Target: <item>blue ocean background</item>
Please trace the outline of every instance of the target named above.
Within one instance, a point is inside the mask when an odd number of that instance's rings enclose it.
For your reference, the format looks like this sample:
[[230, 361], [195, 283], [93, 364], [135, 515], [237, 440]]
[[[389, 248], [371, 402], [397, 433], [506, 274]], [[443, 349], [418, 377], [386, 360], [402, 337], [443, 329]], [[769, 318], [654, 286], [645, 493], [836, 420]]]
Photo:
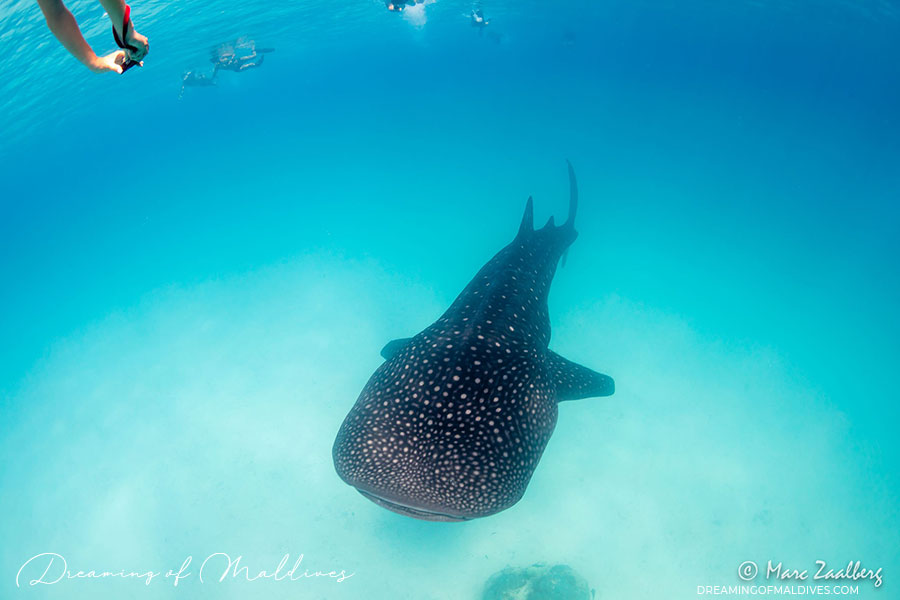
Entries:
[[[884, 585], [859, 582], [862, 598], [894, 597], [900, 565], [898, 394], [900, 275], [900, 7], [892, 1], [483, 2], [490, 25], [483, 33], [468, 24], [469, 3], [441, 0], [399, 16], [377, 1], [266, 3], [255, 0], [134, 1], [131, 15], [152, 46], [144, 67], [120, 76], [90, 74], [52, 38], [34, 1], [15, 0], [0, 7], [0, 535], [0, 598], [303, 598], [476, 599], [489, 575], [507, 566], [564, 562], [583, 574], [599, 598], [693, 598], [699, 585], [738, 584], [737, 567], [746, 559], [814, 570], [817, 559], [884, 569]], [[390, 340], [414, 334], [439, 316], [483, 263], [513, 237], [529, 194], [541, 222], [567, 207], [566, 158], [576, 167], [581, 191], [577, 239], [551, 290], [552, 349], [617, 379], [615, 396], [561, 404], [559, 424], [522, 502], [496, 516], [461, 524], [420, 522], [386, 512], [338, 480], [331, 463], [332, 439]], [[256, 569], [274, 569], [283, 554], [304, 554], [304, 568], [354, 572], [348, 581], [172, 583], [104, 580], [16, 588], [15, 575], [26, 559], [44, 552], [63, 554], [72, 570], [177, 570], [185, 558], [227, 552]], [[183, 71], [209, 68], [209, 48], [244, 34], [275, 50], [258, 70], [220, 74], [217, 87], [180, 90]], [[109, 23], [98, 3], [81, 0], [69, 4], [96, 50], [113, 51]]]

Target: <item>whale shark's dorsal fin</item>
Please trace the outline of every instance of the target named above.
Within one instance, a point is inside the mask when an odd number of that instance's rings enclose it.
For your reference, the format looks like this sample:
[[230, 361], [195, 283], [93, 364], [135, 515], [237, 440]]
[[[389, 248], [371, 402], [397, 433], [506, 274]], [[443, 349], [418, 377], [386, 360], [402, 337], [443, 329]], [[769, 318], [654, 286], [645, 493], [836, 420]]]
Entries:
[[533, 232], [533, 201], [532, 197], [529, 197], [526, 204], [525, 211], [523, 215], [518, 234], [520, 236]]
[[[567, 160], [568, 171], [570, 186], [570, 198], [568, 216], [564, 224], [559, 226], [574, 229], [574, 220], [577, 212], [578, 196], [577, 180], [571, 163]], [[534, 231], [533, 198], [529, 196], [517, 236], [518, 237]], [[554, 218], [552, 215], [548, 220], [543, 229], [552, 229], [556, 227]]]

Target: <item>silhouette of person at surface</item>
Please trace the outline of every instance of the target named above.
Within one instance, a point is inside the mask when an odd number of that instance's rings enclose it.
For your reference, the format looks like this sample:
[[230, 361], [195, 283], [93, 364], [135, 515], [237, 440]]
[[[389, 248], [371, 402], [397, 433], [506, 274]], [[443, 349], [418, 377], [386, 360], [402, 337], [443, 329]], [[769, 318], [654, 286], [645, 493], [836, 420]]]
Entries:
[[217, 85], [216, 84], [215, 74], [211, 76], [206, 74], [194, 71], [186, 71], [183, 76], [183, 80], [181, 90], [179, 96], [180, 100], [183, 96], [186, 87], [208, 87]]
[[268, 48], [257, 49], [254, 40], [244, 37], [221, 44], [212, 50], [211, 61], [214, 65], [214, 76], [221, 70], [239, 72], [262, 65], [266, 54], [275, 50]]
[[182, 98], [187, 87], [209, 87], [217, 85], [217, 77], [220, 71], [224, 70], [238, 72], [261, 66], [266, 53], [274, 52], [273, 48], [257, 48], [254, 40], [246, 37], [240, 37], [235, 40], [223, 43], [211, 49], [210, 61], [214, 64], [212, 73], [208, 74], [193, 70], [188, 71], [183, 74], [182, 85], [178, 99]]
[[471, 26], [476, 27], [483, 28], [489, 25], [490, 21], [485, 19], [483, 12], [480, 8], [472, 11], [471, 16]]
[[417, 4], [423, 4], [425, 0], [385, 0], [385, 4], [389, 11], [397, 12], [401, 12], [408, 6], [413, 6]]

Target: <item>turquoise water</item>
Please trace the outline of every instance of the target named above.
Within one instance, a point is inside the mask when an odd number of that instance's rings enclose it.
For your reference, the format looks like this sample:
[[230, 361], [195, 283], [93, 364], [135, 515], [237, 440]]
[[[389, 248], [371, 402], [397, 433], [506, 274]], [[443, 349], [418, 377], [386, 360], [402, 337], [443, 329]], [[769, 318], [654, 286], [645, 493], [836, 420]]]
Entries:
[[[381, 2], [134, 2], [133, 19], [152, 46], [144, 68], [120, 76], [91, 76], [52, 39], [34, 2], [18, 1], [0, 6], [0, 457], [0, 598], [316, 598], [475, 599], [489, 575], [507, 566], [565, 562], [583, 574], [599, 598], [693, 598], [699, 586], [741, 584], [736, 569], [745, 560], [815, 571], [817, 558], [838, 569], [852, 560], [883, 571], [884, 583], [857, 582], [863, 598], [895, 598], [900, 558], [898, 407], [900, 199], [900, 11], [895, 3], [671, 2], [484, 3], [491, 25], [481, 34], [467, 22], [468, 3], [441, 0], [404, 15], [390, 14]], [[514, 236], [527, 196], [534, 195], [537, 221], [564, 216], [568, 198], [565, 158], [574, 164], [580, 183], [579, 237], [556, 277], [549, 301], [555, 351], [616, 378], [615, 396], [561, 404], [558, 426], [522, 502], [496, 516], [461, 524], [419, 522], [380, 509], [337, 479], [330, 460], [333, 438], [390, 339], [412, 335], [438, 317], [483, 263]], [[253, 570], [274, 570], [283, 554], [304, 555], [303, 568], [352, 572], [348, 580], [198, 582], [196, 566], [217, 551], [241, 556]], [[16, 573], [30, 556], [58, 552], [73, 571], [175, 571], [192, 555], [194, 575], [182, 581], [80, 580], [16, 588]], [[209, 48], [243, 34], [275, 50], [257, 70], [220, 74], [217, 87], [179, 90], [183, 71], [209, 68]], [[112, 51], [108, 22], [96, 2], [70, 4], [95, 48]]]

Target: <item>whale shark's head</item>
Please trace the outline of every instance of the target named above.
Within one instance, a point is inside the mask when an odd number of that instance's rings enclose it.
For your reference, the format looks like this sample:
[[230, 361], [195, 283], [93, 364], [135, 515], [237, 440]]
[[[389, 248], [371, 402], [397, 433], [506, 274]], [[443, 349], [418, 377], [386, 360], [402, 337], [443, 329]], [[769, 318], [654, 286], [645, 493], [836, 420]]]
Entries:
[[526, 353], [507, 354], [504, 348], [498, 348], [491, 339], [445, 333], [434, 325], [406, 343], [373, 374], [339, 430], [332, 452], [337, 475], [382, 508], [414, 518], [433, 521], [463, 521], [492, 514], [515, 504], [521, 497], [555, 425], [557, 411], [548, 379], [538, 377], [536, 358]]

